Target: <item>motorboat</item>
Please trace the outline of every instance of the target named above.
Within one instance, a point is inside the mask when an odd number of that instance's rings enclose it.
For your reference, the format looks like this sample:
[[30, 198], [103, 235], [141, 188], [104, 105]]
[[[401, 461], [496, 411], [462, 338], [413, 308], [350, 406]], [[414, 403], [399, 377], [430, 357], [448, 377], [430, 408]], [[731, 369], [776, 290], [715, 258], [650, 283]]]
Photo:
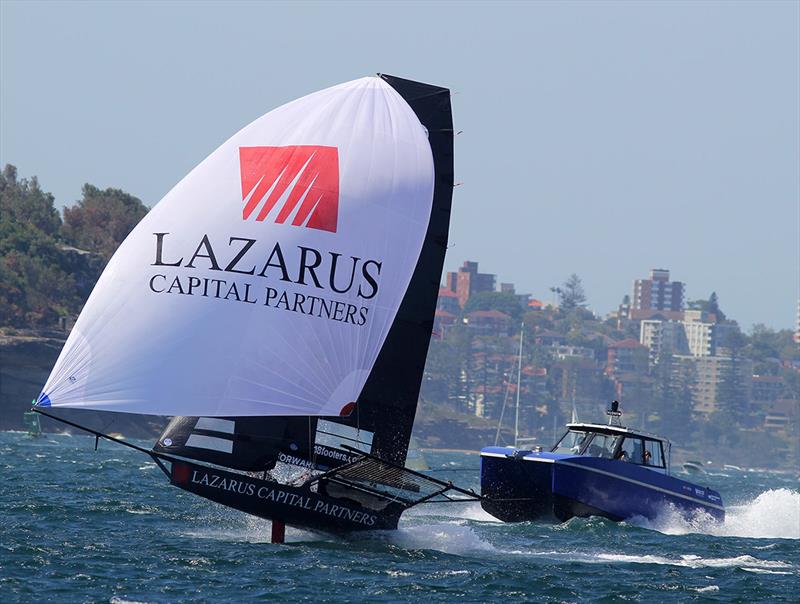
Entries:
[[483, 509], [502, 521], [515, 522], [545, 519], [565, 521], [572, 517], [602, 516], [617, 521], [638, 517], [653, 519], [666, 508], [672, 507], [685, 515], [704, 513], [719, 521], [724, 521], [725, 513], [722, 498], [717, 491], [672, 476], [670, 469], [671, 443], [666, 438], [623, 426], [618, 402], [614, 401], [608, 411], [609, 424], [581, 423], [568, 423], [566, 432], [550, 451], [512, 447], [487, 447], [481, 450], [481, 500]]
[[706, 472], [701, 461], [693, 460], [688, 460], [682, 465], [683, 469], [687, 474], [700, 475], [706, 474]]

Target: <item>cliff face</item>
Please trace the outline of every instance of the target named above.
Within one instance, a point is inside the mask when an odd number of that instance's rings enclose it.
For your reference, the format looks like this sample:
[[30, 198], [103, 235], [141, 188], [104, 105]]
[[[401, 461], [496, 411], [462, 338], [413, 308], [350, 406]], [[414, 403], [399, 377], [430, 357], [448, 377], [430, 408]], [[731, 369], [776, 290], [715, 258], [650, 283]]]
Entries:
[[[66, 334], [53, 333], [19, 336], [0, 336], [0, 430], [23, 430], [23, 413], [30, 409], [31, 401], [38, 396], [65, 342]], [[162, 417], [74, 410], [65, 410], [52, 413], [83, 425], [106, 433], [118, 432], [129, 438], [156, 438], [167, 424], [167, 418]], [[77, 433], [81, 431], [55, 421], [41, 417], [42, 430]]]
[[23, 428], [22, 421], [23, 413], [30, 408], [32, 400], [38, 396], [64, 343], [64, 338], [58, 338], [29, 336], [0, 337], [0, 429], [6, 430], [11, 429], [19, 430]]

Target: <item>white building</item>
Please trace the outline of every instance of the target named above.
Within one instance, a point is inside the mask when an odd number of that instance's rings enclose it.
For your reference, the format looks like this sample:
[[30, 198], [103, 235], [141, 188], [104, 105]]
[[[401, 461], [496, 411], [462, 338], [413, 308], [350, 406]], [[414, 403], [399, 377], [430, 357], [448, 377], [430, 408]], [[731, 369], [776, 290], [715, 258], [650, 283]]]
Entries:
[[681, 323], [676, 321], [650, 320], [642, 320], [640, 324], [640, 342], [650, 350], [650, 364], [656, 364], [662, 355], [679, 354], [689, 349], [684, 343], [685, 337]]
[[686, 355], [696, 357], [702, 357], [713, 356], [721, 352], [725, 348], [729, 334], [737, 329], [736, 325], [721, 324], [708, 321], [708, 314], [698, 310], [689, 310], [684, 312], [684, 319], [680, 321], [667, 321], [655, 319], [643, 320], [640, 325], [640, 343], [650, 348], [651, 363], [657, 363], [662, 354]]
[[731, 377], [731, 371], [737, 372], [740, 389], [740, 395], [745, 405], [749, 406], [751, 400], [753, 363], [748, 359], [740, 359], [735, 360], [726, 356], [705, 356], [677, 355], [673, 358], [677, 361], [675, 371], [685, 371], [690, 365], [693, 378], [691, 385], [693, 402], [693, 412], [700, 414], [707, 415], [720, 408], [724, 408], [732, 402], [720, 400], [720, 388], [726, 376]]
[[685, 336], [688, 352], [692, 356], [698, 357], [709, 356], [713, 355], [715, 323], [703, 321], [705, 313], [697, 310], [691, 310], [684, 313], [684, 321], [681, 322]]

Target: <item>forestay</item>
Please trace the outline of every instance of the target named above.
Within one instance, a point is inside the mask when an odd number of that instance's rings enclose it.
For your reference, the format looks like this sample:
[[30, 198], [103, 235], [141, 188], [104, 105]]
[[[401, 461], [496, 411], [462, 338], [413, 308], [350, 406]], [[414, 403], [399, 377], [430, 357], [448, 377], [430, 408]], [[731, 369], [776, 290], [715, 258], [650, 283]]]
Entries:
[[416, 266], [430, 218], [434, 186], [434, 166], [426, 131], [406, 101], [383, 79], [371, 77], [336, 86], [286, 104], [251, 123], [211, 154], [158, 203], [119, 248], [95, 287], [59, 358], [37, 404], [41, 405], [153, 414], [206, 416], [345, 415], [359, 396], [393, 322]]

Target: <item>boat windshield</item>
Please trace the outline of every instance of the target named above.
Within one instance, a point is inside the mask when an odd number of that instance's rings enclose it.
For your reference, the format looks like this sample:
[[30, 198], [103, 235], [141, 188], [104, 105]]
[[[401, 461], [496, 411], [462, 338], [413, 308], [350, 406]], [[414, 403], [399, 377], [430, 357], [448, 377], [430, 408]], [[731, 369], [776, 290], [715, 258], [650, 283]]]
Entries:
[[614, 451], [618, 436], [607, 434], [595, 434], [586, 450], [585, 454], [590, 456], [611, 459]]
[[569, 430], [559, 441], [552, 450], [552, 452], [559, 453], [569, 453], [576, 454], [580, 452], [590, 436], [587, 432], [575, 430]]

